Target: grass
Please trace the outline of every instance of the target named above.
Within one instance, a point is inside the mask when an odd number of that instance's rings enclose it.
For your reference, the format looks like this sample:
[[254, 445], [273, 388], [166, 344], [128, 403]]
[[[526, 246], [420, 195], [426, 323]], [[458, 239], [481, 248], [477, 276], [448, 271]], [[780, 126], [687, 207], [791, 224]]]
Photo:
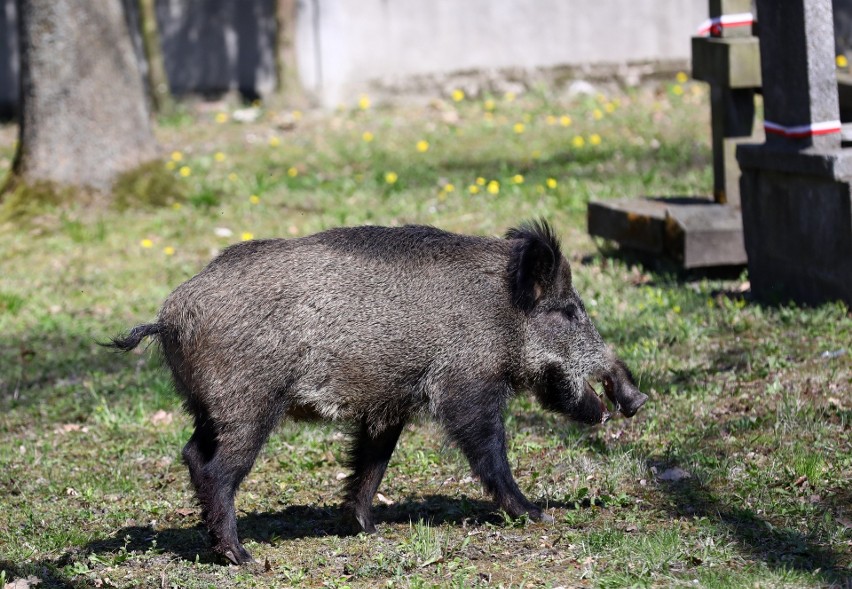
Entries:
[[[852, 581], [852, 441], [852, 316], [841, 303], [811, 308], [762, 306], [749, 299], [744, 275], [681, 275], [664, 263], [640, 263], [585, 234], [585, 211], [588, 200], [639, 195], [708, 194], [711, 186], [707, 99], [700, 85], [663, 85], [618, 95], [560, 100], [542, 91], [515, 99], [444, 101], [421, 107], [300, 113], [264, 112], [255, 124], [186, 108], [156, 128], [176, 197], [157, 208], [155, 194], [108, 210], [66, 205], [3, 226], [0, 236], [0, 581], [36, 576], [41, 586], [274, 587], [557, 587], [848, 587]], [[340, 426], [284, 424], [274, 435], [238, 495], [239, 531], [259, 567], [234, 568], [213, 561], [179, 453], [191, 429], [161, 365], [147, 353], [117, 357], [94, 343], [153, 317], [162, 298], [227, 245], [244, 237], [298, 236], [340, 224], [422, 222], [469, 233], [499, 234], [522, 220], [542, 216], [553, 221], [572, 263], [577, 286], [602, 334], [631, 366], [651, 399], [638, 416], [589, 430], [544, 412], [524, 395], [514, 400], [507, 415], [511, 465], [523, 491], [555, 517], [555, 524], [532, 523], [496, 513], [462, 458], [432, 423], [416, 423], [405, 430], [380, 491], [388, 501], [376, 503], [379, 536], [345, 536], [338, 507], [346, 439]], [[15, 128], [0, 128], [0, 174], [11, 162]], [[676, 467], [689, 475], [672, 482], [660, 476]]]

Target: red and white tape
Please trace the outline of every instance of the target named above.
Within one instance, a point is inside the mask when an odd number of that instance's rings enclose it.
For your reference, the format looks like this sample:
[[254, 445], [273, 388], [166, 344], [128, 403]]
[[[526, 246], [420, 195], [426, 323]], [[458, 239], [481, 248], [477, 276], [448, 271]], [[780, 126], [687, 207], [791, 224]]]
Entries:
[[745, 13], [728, 14], [706, 20], [699, 27], [697, 31], [698, 35], [709, 35], [716, 36], [720, 35], [723, 28], [743, 26], [750, 26], [755, 22], [753, 14], [749, 12]]
[[767, 133], [793, 138], [800, 138], [837, 133], [841, 132], [841, 123], [838, 119], [831, 121], [819, 122], [806, 125], [790, 126], [785, 126], [769, 121], [764, 121], [764, 128]]

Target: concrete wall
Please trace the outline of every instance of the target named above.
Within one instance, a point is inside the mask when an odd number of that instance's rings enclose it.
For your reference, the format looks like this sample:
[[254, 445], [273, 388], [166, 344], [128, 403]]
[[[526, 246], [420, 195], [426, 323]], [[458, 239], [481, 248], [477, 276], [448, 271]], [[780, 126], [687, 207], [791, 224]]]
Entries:
[[707, 0], [428, 0], [303, 0], [299, 3], [297, 45], [300, 74], [305, 86], [329, 105], [350, 100], [376, 82], [386, 86], [403, 77], [444, 74], [458, 71], [543, 68], [588, 63], [621, 63], [660, 60], [689, 60], [690, 37], [707, 15]]

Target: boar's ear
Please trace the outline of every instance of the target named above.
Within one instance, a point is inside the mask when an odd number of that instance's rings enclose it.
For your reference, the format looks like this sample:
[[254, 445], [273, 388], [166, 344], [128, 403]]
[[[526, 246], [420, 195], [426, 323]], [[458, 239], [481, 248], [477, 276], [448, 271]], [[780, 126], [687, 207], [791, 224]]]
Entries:
[[555, 285], [559, 273], [562, 256], [559, 243], [550, 225], [543, 221], [524, 224], [517, 228], [510, 229], [506, 234], [506, 239], [515, 241], [508, 265], [508, 273], [513, 303], [525, 312], [531, 311], [539, 300]]

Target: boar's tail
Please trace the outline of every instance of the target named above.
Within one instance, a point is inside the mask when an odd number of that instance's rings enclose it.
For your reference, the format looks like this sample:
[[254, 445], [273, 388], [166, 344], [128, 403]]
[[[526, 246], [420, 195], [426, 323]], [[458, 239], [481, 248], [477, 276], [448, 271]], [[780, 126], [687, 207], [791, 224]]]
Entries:
[[116, 349], [120, 351], [127, 352], [137, 347], [143, 339], [149, 336], [156, 336], [162, 333], [164, 329], [164, 325], [159, 323], [137, 325], [128, 333], [126, 337], [117, 337], [111, 338], [109, 342], [101, 343], [102, 346]]

